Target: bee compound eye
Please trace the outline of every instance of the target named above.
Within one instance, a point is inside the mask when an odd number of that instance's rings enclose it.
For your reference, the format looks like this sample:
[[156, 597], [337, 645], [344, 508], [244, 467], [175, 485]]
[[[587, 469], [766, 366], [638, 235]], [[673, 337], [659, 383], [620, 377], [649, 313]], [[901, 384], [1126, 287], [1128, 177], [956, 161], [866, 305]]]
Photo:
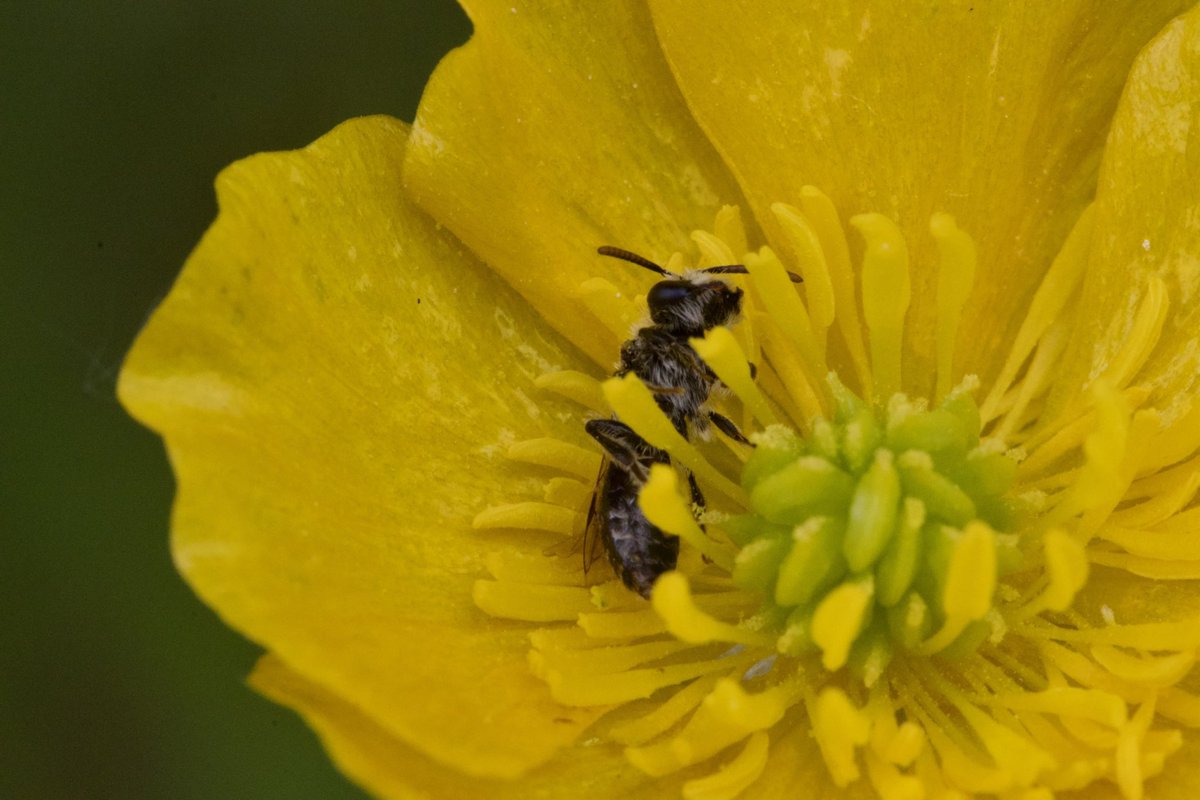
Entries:
[[694, 291], [695, 287], [690, 283], [685, 281], [667, 280], [655, 284], [650, 290], [647, 296], [647, 304], [651, 309], [667, 307], [678, 303], [688, 298]]

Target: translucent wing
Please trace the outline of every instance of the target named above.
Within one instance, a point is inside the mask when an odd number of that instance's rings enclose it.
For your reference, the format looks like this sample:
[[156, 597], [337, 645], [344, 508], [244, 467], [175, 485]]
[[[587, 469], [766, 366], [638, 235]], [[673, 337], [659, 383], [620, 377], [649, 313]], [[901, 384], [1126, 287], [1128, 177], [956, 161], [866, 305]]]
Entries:
[[582, 543], [584, 574], [586, 576], [592, 565], [604, 550], [603, 536], [601, 528], [603, 521], [599, 512], [600, 496], [607, 478], [608, 471], [611, 467], [612, 461], [607, 457], [603, 457], [601, 463], [593, 492], [591, 497], [582, 535]]

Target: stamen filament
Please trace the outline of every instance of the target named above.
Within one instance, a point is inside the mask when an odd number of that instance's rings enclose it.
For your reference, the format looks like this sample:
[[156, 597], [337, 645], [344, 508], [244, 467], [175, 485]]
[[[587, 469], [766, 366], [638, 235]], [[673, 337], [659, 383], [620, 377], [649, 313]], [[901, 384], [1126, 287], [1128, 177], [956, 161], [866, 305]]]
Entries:
[[907, 246], [899, 228], [882, 214], [857, 214], [849, 223], [860, 231], [866, 242], [862, 268], [862, 285], [864, 314], [869, 333], [874, 388], [879, 397], [889, 397], [901, 389], [901, 355], [903, 347], [904, 321], [910, 301], [910, 284]]
[[935, 397], [938, 401], [947, 395], [956, 381], [953, 374], [953, 360], [958, 328], [962, 312], [974, 283], [977, 257], [974, 243], [969, 235], [957, 228], [954, 219], [947, 213], [934, 214], [930, 222], [930, 231], [937, 242], [941, 257], [938, 274], [936, 347], [937, 351], [937, 381]]
[[869, 363], [862, 335], [862, 327], [854, 275], [848, 245], [838, 213], [829, 197], [813, 186], [804, 186], [801, 190], [801, 208], [820, 241], [835, 299], [836, 320], [850, 356], [864, 396], [870, 398], [875, 396]]
[[751, 376], [747, 359], [733, 334], [726, 327], [713, 328], [704, 338], [695, 338], [688, 340], [692, 347], [718, 377], [749, 409], [762, 427], [779, 423], [779, 419]]
[[804, 279], [804, 289], [807, 309], [810, 315], [816, 343], [820, 352], [824, 354], [826, 350], [826, 334], [835, 317], [835, 301], [831, 279], [821, 244], [816, 234], [802, 213], [792, 206], [782, 203], [776, 203], [771, 206], [771, 210], [782, 232], [800, 274]]
[[636, 374], [631, 373], [622, 378], [612, 378], [602, 384], [604, 395], [618, 417], [648, 443], [668, 453], [684, 467], [692, 471], [699, 480], [739, 505], [745, 505], [745, 494], [739, 487], [710, 465], [695, 447], [677, 431], [655, 401], [651, 392]]

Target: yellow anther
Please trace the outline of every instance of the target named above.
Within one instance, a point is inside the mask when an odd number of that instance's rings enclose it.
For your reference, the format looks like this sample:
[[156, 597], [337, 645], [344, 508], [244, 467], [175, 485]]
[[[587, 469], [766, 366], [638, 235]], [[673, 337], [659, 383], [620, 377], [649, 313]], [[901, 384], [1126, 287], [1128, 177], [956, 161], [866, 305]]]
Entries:
[[477, 530], [506, 529], [520, 529], [539, 530], [566, 535], [574, 533], [577, 526], [578, 517], [575, 510], [558, 505], [531, 501], [492, 507], [479, 512], [472, 521], [472, 527]]
[[726, 243], [732, 253], [739, 259], [748, 249], [746, 234], [742, 221], [740, 207], [735, 205], [725, 205], [720, 208], [715, 216], [713, 230], [718, 237]]
[[941, 651], [953, 643], [971, 622], [983, 619], [991, 608], [997, 580], [996, 540], [994, 532], [985, 524], [977, 520], [969, 523], [954, 545], [947, 570], [943, 595], [943, 610], [946, 618], [941, 629], [917, 648], [918, 653], [928, 655]]
[[828, 593], [818, 605], [814, 613], [811, 631], [813, 641], [822, 651], [822, 664], [827, 670], [836, 671], [846, 664], [851, 648], [865, 624], [874, 596], [873, 578], [869, 577], [855, 581], [844, 583]]
[[870, 751], [866, 751], [864, 759], [866, 764], [868, 777], [881, 800], [925, 800], [926, 788], [921, 779], [913, 775], [903, 774], [892, 764], [881, 759]]
[[600, 456], [593, 451], [552, 438], [541, 438], [516, 442], [509, 447], [506, 457], [512, 460], [556, 469], [589, 481], [594, 481], [600, 465]]
[[679, 482], [677, 474], [671, 466], [656, 463], [651, 468], [648, 480], [639, 493], [639, 505], [648, 520], [657, 527], [684, 540], [726, 571], [732, 570], [734, 554], [727, 548], [710, 539], [695, 520], [692, 510], [684, 501], [679, 492]]
[[778, 685], [757, 694], [749, 694], [734, 680], [721, 678], [680, 732], [667, 740], [643, 747], [626, 749], [626, 756], [636, 767], [653, 776], [662, 776], [707, 759], [756, 731], [770, 729], [795, 701], [796, 689], [794, 681]]
[[763, 345], [766, 355], [798, 412], [802, 430], [807, 421], [819, 416], [825, 411], [822, 405], [822, 397], [814, 387], [797, 352], [790, 342], [787, 336], [768, 314], [759, 314], [754, 317], [756, 326], [763, 341]]
[[956, 226], [953, 216], [939, 212], [930, 219], [930, 230], [937, 243], [940, 253], [937, 292], [937, 328], [936, 332], [937, 384], [935, 398], [941, 400], [955, 384], [953, 372], [953, 357], [962, 311], [973, 287], [977, 260], [975, 244], [971, 237]]
[[914, 762], [921, 753], [925, 745], [926, 736], [922, 727], [910, 721], [906, 721], [899, 726], [897, 731], [879, 755], [889, 762], [904, 767]]
[[629, 670], [603, 675], [570, 671], [548, 670], [544, 677], [555, 700], [563, 705], [574, 706], [591, 706], [617, 704], [645, 698], [664, 688], [682, 683], [713, 672], [722, 671], [728, 668], [728, 660], [717, 659], [706, 661], [689, 661], [664, 667], [653, 667]]
[[1143, 465], [1143, 469], [1158, 469], [1182, 460], [1200, 449], [1200, 403], [1193, 399], [1191, 406], [1174, 419], [1167, 423], [1161, 431], [1155, 435], [1153, 444], [1149, 449], [1149, 461]]
[[1094, 206], [1089, 206], [1080, 216], [1059, 253], [1052, 263], [1035, 295], [998, 378], [980, 409], [985, 420], [996, 417], [995, 409], [1046, 330], [1061, 318], [1063, 310], [1075, 292], [1082, 278], [1088, 257], [1094, 225]]
[[801, 275], [804, 279], [804, 291], [816, 341], [824, 353], [826, 333], [835, 319], [835, 298], [830, 273], [820, 240], [810, 223], [798, 209], [783, 203], [776, 203], [771, 206], [771, 210], [777, 221]]
[[801, 300], [782, 263], [769, 247], [764, 247], [757, 253], [747, 253], [745, 261], [756, 295], [771, 318], [785, 334], [797, 350], [808, 381], [814, 388], [821, 386], [826, 370], [824, 359], [815, 337], [813, 327], [807, 310]]
[[1153, 274], [1148, 280], [1145, 294], [1130, 329], [1120, 334], [1120, 345], [1117, 354], [1103, 374], [1103, 378], [1118, 389], [1124, 388], [1144, 364], [1160, 338], [1169, 307], [1169, 298], [1165, 281]]
[[500, 581], [476, 580], [473, 586], [472, 597], [475, 605], [490, 616], [534, 622], [542, 622], [574, 620], [579, 613], [592, 609], [590, 593], [584, 587], [529, 584]]
[[712, 233], [700, 230], [692, 231], [691, 238], [696, 243], [700, 253], [698, 267], [705, 267], [734, 264], [738, 259], [725, 241]]
[[693, 711], [711, 690], [720, 676], [717, 673], [697, 679], [679, 690], [667, 700], [642, 716], [620, 723], [612, 728], [608, 735], [616, 742], [626, 746], [639, 746], [664, 733]]
[[569, 649], [565, 650], [551, 649], [544, 651], [535, 648], [531, 653], [537, 656], [535, 660], [539, 671], [551, 670], [576, 672], [582, 674], [601, 674], [622, 672], [647, 662], [659, 660], [691, 648], [690, 644], [672, 640], [631, 645]]
[[860, 778], [860, 773], [856, 760], [856, 750], [868, 742], [870, 730], [869, 720], [863, 712], [854, 706], [843, 690], [835, 687], [827, 687], [808, 705], [813, 728], [813, 732], [835, 785], [844, 788]]
[[1125, 701], [1109, 692], [1071, 687], [1060, 687], [1038, 692], [1018, 692], [996, 696], [995, 703], [1016, 711], [1032, 711], [1088, 720], [1099, 723], [1113, 730], [1119, 730], [1126, 722], [1128, 718]]
[[579, 582], [579, 562], [575, 559], [547, 558], [539, 554], [510, 549], [489, 553], [485, 558], [485, 567], [490, 575], [497, 580], [510, 582], [577, 586]]
[[901, 357], [904, 335], [904, 320], [909, 306], [911, 295], [907, 245], [901, 232], [894, 222], [880, 214], [870, 213], [852, 217], [849, 223], [859, 230], [866, 242], [862, 268], [862, 285], [864, 314], [869, 333], [876, 396], [889, 397], [901, 388]]
[[651, 607], [636, 611], [583, 613], [578, 616], [577, 624], [591, 639], [628, 639], [656, 635], [666, 632], [666, 627], [661, 617]]
[[627, 339], [631, 328], [637, 321], [640, 315], [637, 306], [621, 290], [604, 278], [594, 277], [583, 281], [576, 290], [576, 295], [598, 321], [602, 324], [620, 341]]
[[714, 618], [697, 607], [692, 596], [687, 577], [677, 572], [668, 572], [661, 576], [655, 584], [651, 598], [654, 610], [660, 616], [669, 632], [683, 641], [698, 643], [713, 641], [724, 641], [750, 645], [767, 646], [771, 645], [771, 637], [763, 633], [723, 622]]
[[707, 332], [706, 337], [690, 339], [690, 344], [717, 376], [751, 411], [762, 427], [778, 423], [779, 419], [751, 376], [747, 359], [736, 339], [728, 328], [716, 327]]
[[1002, 421], [995, 429], [993, 435], [1003, 441], [1007, 440], [1022, 427], [1026, 420], [1026, 413], [1032, 401], [1046, 392], [1060, 371], [1062, 355], [1065, 351], [1073, 328], [1066, 320], [1061, 320], [1048, 330], [1038, 343], [1036, 351], [1020, 384], [1012, 404], [1004, 413]]
[[836, 209], [828, 197], [814, 186], [804, 186], [801, 190], [801, 208], [821, 243], [836, 303], [836, 321], [846, 345], [865, 396], [869, 399], [874, 396], [869, 365], [862, 335], [862, 328], [854, 272], [844, 231]]
[[943, 599], [943, 609], [948, 617], [957, 617], [969, 621], [982, 619], [991, 608], [997, 580], [996, 546], [995, 535], [991, 528], [979, 521], [973, 521], [966, 526], [961, 537], [955, 546], [948, 571]]
[[635, 374], [631, 373], [623, 377], [612, 378], [601, 384], [605, 397], [619, 419], [630, 427], [648, 443], [669, 453], [673, 459], [694, 473], [701, 482], [742, 506], [746, 503], [743, 490], [710, 465], [695, 447], [677, 431], [657, 404], [651, 392]]
[[765, 768], [769, 751], [769, 735], [763, 731], [758, 731], [749, 737], [745, 746], [733, 760], [719, 768], [716, 772], [703, 778], [695, 779], [685, 782], [682, 788], [682, 794], [685, 800], [732, 800], [757, 780]]
[[581, 372], [569, 370], [544, 373], [535, 378], [534, 383], [538, 388], [547, 389], [570, 399], [598, 413], [607, 414], [608, 408], [600, 387], [600, 381]]
[[1044, 542], [1044, 550], [1046, 561], [1046, 573], [1049, 583], [1043, 595], [1042, 601], [1047, 609], [1055, 611], [1064, 611], [1069, 608], [1079, 590], [1086, 584], [1088, 573], [1088, 563], [1083, 547], [1073, 538], [1059, 529], [1053, 529], [1046, 534]]
[[1126, 800], [1141, 800], [1144, 794], [1143, 780], [1147, 776], [1143, 764], [1143, 743], [1155, 713], [1155, 699], [1152, 694], [1150, 699], [1139, 707], [1133, 718], [1121, 731], [1117, 748], [1115, 768], [1118, 786]]
[[[1181, 513], [1150, 530], [1136, 529], [1107, 525], [1099, 531], [1098, 536], [1119, 546], [1135, 555], [1153, 559], [1170, 560], [1177, 563], [1200, 561], [1200, 514], [1193, 513], [1195, 508]], [[1184, 522], [1186, 526], [1174, 527], [1173, 522]]]
[[544, 490], [544, 500], [549, 503], [573, 509], [580, 508], [591, 497], [594, 487], [569, 478], [555, 477], [548, 481]]
[[1097, 645], [1090, 648], [1092, 656], [1098, 664], [1117, 677], [1134, 685], [1160, 689], [1173, 686], [1181, 681], [1191, 670], [1196, 661], [1196, 654], [1194, 650], [1172, 653], [1163, 656], [1135, 655], [1107, 645]]

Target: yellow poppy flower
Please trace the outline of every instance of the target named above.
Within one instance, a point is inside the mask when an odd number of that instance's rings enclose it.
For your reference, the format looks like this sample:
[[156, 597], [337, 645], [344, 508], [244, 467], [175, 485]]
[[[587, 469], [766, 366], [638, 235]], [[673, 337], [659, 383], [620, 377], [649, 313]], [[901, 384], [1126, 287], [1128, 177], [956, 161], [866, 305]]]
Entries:
[[[475, 37], [437, 68], [412, 128], [382, 117], [350, 121], [301, 152], [259, 155], [229, 167], [216, 182], [221, 211], [128, 357], [119, 385], [123, 403], [164, 437], [179, 484], [171, 534], [179, 571], [229, 624], [268, 649], [251, 682], [310, 721], [341, 768], [372, 792], [388, 797], [1051, 797], [1193, 797], [1200, 789], [1196, 657], [1200, 642], [1200, 433], [1196, 291], [1200, 286], [1200, 13], [1189, 2], [939, 3], [764, 3], [734, 13], [718, 0], [620, 0], [560, 8], [469, 2]], [[594, 257], [597, 245], [617, 245], [663, 260], [669, 270], [745, 263], [743, 322], [691, 342], [728, 390], [712, 399], [758, 446], [680, 437], [646, 384], [632, 375], [604, 381], [652, 282], [644, 270]], [[638, 501], [649, 521], [682, 540], [676, 571], [664, 571], [646, 602], [599, 563], [586, 572], [572, 537], [583, 521], [602, 453], [582, 430], [585, 417], [613, 414], [695, 476], [710, 501], [697, 519], [672, 468], [650, 469]]]

